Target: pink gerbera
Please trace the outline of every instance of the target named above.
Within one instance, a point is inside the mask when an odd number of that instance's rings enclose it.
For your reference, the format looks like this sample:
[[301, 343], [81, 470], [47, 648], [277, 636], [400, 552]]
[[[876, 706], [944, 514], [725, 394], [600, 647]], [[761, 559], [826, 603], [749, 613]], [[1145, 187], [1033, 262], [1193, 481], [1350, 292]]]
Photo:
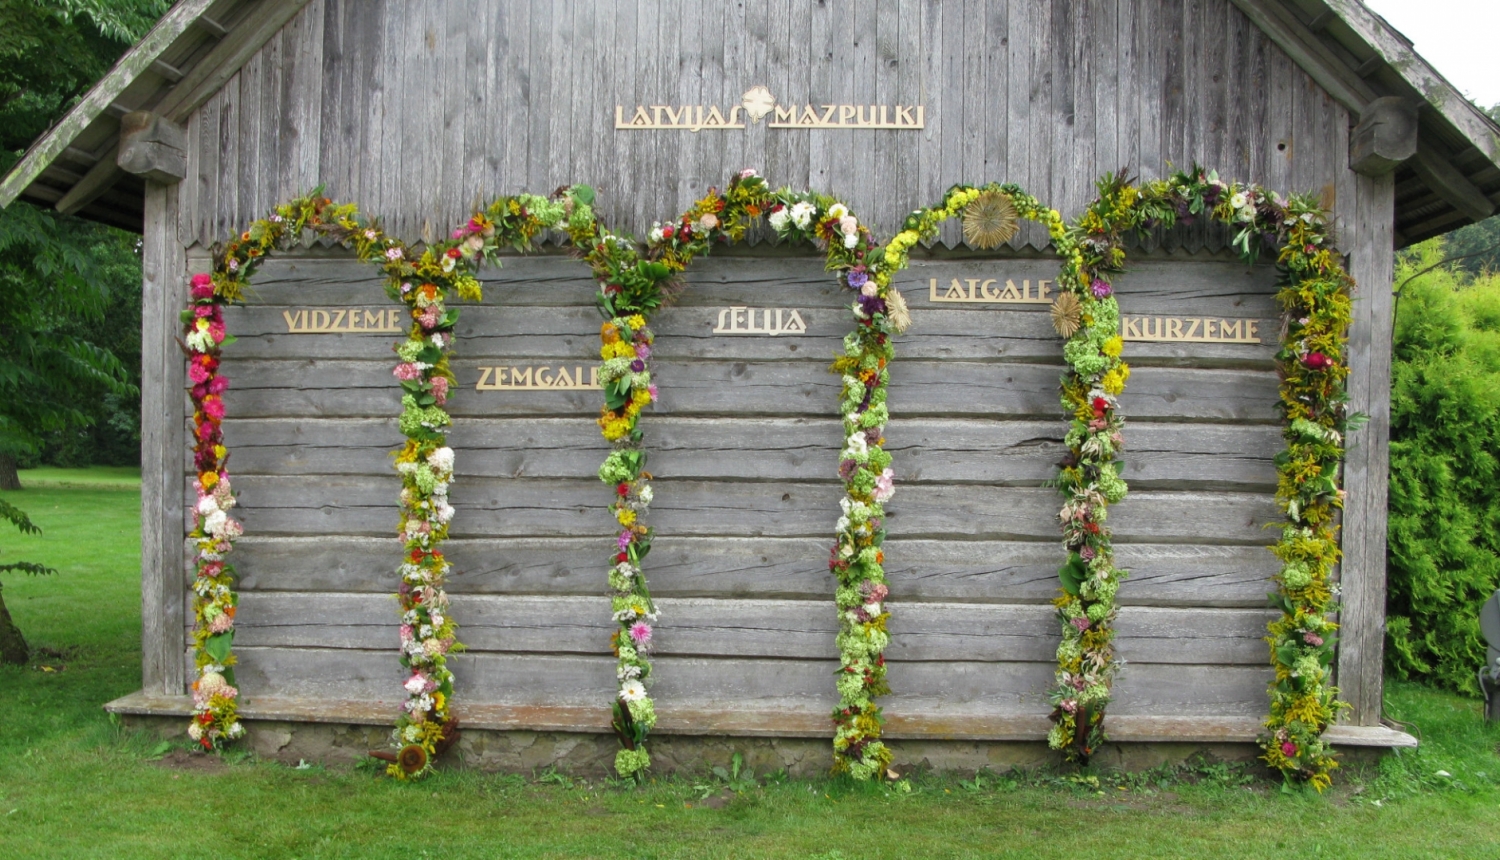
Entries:
[[638, 647], [645, 646], [650, 642], [652, 634], [652, 629], [646, 622], [638, 622], [629, 627], [629, 635]]

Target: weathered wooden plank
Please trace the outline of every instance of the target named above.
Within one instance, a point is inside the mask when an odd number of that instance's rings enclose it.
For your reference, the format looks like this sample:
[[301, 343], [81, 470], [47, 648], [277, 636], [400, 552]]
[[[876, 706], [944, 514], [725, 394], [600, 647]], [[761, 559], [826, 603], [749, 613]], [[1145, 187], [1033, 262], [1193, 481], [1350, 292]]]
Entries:
[[[661, 616], [651, 639], [652, 654], [673, 657], [761, 657], [836, 660], [837, 613], [826, 600], [789, 600], [659, 597], [656, 604]], [[1048, 605], [1022, 604], [908, 603], [892, 598], [890, 661], [1045, 662], [1053, 658], [1059, 637], [1055, 611]], [[456, 595], [451, 606], [468, 652], [599, 654], [606, 649], [615, 629], [608, 596]], [[309, 647], [377, 650], [398, 647], [397, 614], [389, 595], [316, 592], [245, 592], [236, 614], [236, 642], [242, 647]], [[1260, 665], [1266, 661], [1265, 629], [1273, 614], [1270, 610], [1132, 607], [1122, 611], [1117, 625], [1119, 653], [1129, 663]]]
[[[836, 402], [840, 381], [826, 372], [825, 357], [816, 362], [658, 361], [652, 371], [662, 390], [654, 413], [690, 416], [744, 414], [748, 404], [764, 415], [823, 417]], [[391, 376], [391, 363], [332, 360], [242, 361], [226, 360], [226, 373], [234, 382], [224, 398], [229, 414], [247, 417], [384, 417], [399, 411], [399, 390]], [[1056, 396], [1060, 368], [1046, 365], [913, 360], [893, 364], [889, 399], [896, 414], [913, 417], [956, 416], [1055, 417], [1060, 410]], [[1258, 370], [1143, 367], [1132, 374], [1125, 413], [1132, 418], [1267, 423], [1276, 421], [1276, 374]], [[451, 414], [461, 417], [500, 415], [591, 415], [599, 408], [597, 391], [473, 391], [485, 374], [480, 368], [504, 363], [498, 360], [463, 358], [452, 363], [460, 384], [448, 403]], [[588, 368], [589, 359], [581, 357], [562, 366]]]
[[[830, 541], [824, 538], [697, 538], [658, 535], [646, 567], [654, 596], [827, 599], [833, 588], [824, 563]], [[887, 542], [886, 572], [900, 601], [1047, 602], [1058, 593], [1057, 569], [1062, 553], [1053, 542], [955, 541], [893, 538]], [[1278, 564], [1264, 547], [1122, 544], [1117, 549], [1118, 564], [1131, 572], [1118, 597], [1123, 605], [1264, 607]], [[526, 538], [518, 539], [454, 539], [444, 546], [455, 573], [449, 585], [451, 593], [598, 594], [602, 588], [610, 550], [608, 538]], [[394, 538], [339, 536], [309, 538], [248, 536], [236, 545], [236, 563], [245, 591], [325, 591], [390, 593], [395, 587], [394, 569], [402, 548]]]
[[[836, 661], [676, 658], [663, 656], [654, 662], [652, 695], [663, 714], [679, 706], [732, 703], [739, 708], [785, 708], [795, 711], [830, 709], [836, 697], [830, 680]], [[881, 701], [889, 714], [1015, 714], [1048, 712], [1045, 692], [1052, 679], [1052, 663], [891, 663], [888, 677], [895, 692]], [[393, 700], [405, 675], [392, 651], [245, 647], [238, 650], [237, 680], [246, 699], [274, 691], [276, 696], [319, 696], [324, 699]], [[616, 686], [613, 657], [488, 654], [461, 654], [450, 657], [459, 697], [474, 704], [535, 702], [556, 705], [607, 703]], [[1111, 714], [1250, 716], [1264, 713], [1269, 668], [1144, 664], [1127, 666], [1116, 685]]]
[[[823, 536], [838, 512], [837, 482], [817, 483], [659, 480], [652, 508], [653, 525], [663, 534], [750, 536]], [[235, 481], [246, 531], [270, 535], [341, 533], [379, 536], [394, 529], [397, 477], [392, 476], [241, 476]], [[460, 513], [451, 527], [454, 537], [498, 537], [608, 535], [615, 529], [602, 504], [609, 496], [598, 480], [469, 478], [455, 481], [449, 495]], [[1056, 494], [1049, 488], [970, 486], [961, 491], [950, 486], [911, 485], [886, 506], [886, 526], [894, 536], [921, 537], [954, 535], [973, 538], [1050, 540], [1055, 536]], [[1267, 541], [1262, 526], [1277, 519], [1271, 495], [1259, 493], [1141, 491], [1110, 510], [1116, 540], [1255, 545]]]
[[[791, 480], [831, 476], [842, 441], [838, 419], [761, 419], [739, 425], [727, 435], [721, 420], [661, 416], [651, 422], [650, 467], [655, 475], [673, 478]], [[904, 483], [969, 483], [1038, 484], [1055, 476], [1057, 462], [1065, 455], [1063, 421], [994, 421], [963, 419], [896, 419], [888, 426], [886, 449], [894, 453], [898, 478]], [[1279, 428], [1262, 425], [1210, 425], [1143, 422], [1131, 428], [1125, 453], [1125, 477], [1138, 489], [1272, 488], [1275, 483], [1274, 457], [1283, 445]], [[394, 419], [249, 419], [225, 421], [226, 442], [233, 452], [235, 474], [389, 475], [389, 453], [402, 443]], [[451, 430], [449, 442], [460, 452], [459, 477], [587, 477], [608, 449], [591, 419], [470, 419]]]
[[1391, 330], [1393, 321], [1391, 237], [1394, 176], [1357, 177], [1353, 216], [1355, 244], [1350, 250], [1350, 268], [1359, 285], [1350, 333], [1350, 408], [1371, 416], [1367, 424], [1350, 434], [1344, 485], [1348, 493], [1344, 515], [1341, 630], [1337, 679], [1344, 697], [1353, 707], [1346, 720], [1360, 726], [1378, 725], [1382, 715], [1384, 622], [1386, 579], [1386, 538], [1389, 449]]
[[[177, 587], [182, 535], [183, 507], [181, 452], [186, 444], [181, 415], [185, 368], [176, 346], [176, 312], [186, 300], [185, 251], [177, 240], [179, 212], [178, 186], [147, 182], [144, 215], [146, 231], [142, 247], [142, 410], [147, 419], [142, 422], [141, 540], [143, 688], [155, 692], [180, 693], [185, 685], [178, 633], [185, 615], [183, 590]], [[173, 420], [150, 420], [150, 416], [173, 416]]]

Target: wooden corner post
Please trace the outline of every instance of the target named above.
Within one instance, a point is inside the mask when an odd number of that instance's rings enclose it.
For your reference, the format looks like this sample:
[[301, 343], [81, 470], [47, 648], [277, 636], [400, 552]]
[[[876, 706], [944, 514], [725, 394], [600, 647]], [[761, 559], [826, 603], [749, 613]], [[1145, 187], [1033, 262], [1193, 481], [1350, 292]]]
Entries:
[[144, 199], [142, 327], [141, 522], [143, 689], [148, 693], [179, 695], [185, 692], [185, 592], [183, 576], [184, 529], [183, 506], [184, 489], [183, 472], [185, 437], [185, 361], [177, 343], [179, 312], [187, 299], [186, 255], [178, 236], [178, 186], [147, 180]]
[[1393, 311], [1392, 288], [1394, 257], [1394, 172], [1379, 176], [1356, 176], [1352, 241], [1347, 247], [1350, 272], [1356, 282], [1349, 347], [1351, 369], [1349, 379], [1350, 412], [1368, 415], [1368, 422], [1348, 436], [1345, 475], [1346, 499], [1343, 538], [1341, 631], [1336, 678], [1344, 699], [1353, 707], [1345, 721], [1362, 726], [1379, 726], [1382, 714], [1384, 621], [1386, 589], [1387, 504]]

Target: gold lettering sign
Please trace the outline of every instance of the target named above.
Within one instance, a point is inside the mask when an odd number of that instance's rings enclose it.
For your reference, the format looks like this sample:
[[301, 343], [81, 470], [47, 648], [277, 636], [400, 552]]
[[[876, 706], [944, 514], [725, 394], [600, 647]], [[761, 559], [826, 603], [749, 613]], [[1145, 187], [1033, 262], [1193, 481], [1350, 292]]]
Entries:
[[1001, 280], [994, 278], [953, 278], [946, 288], [940, 287], [938, 278], [931, 278], [929, 284], [929, 301], [936, 303], [1025, 304], [1050, 304], [1052, 300], [1050, 285], [1054, 282], [1046, 279], [1036, 280], [1034, 288], [1031, 279], [1023, 279], [1018, 283], [1012, 279]]
[[921, 130], [925, 128], [925, 105], [804, 104], [781, 106], [765, 86], [754, 86], [744, 94], [740, 104], [725, 109], [717, 105], [685, 105], [639, 104], [629, 113], [624, 105], [615, 106], [614, 125], [615, 130], [685, 130], [696, 133], [701, 130], [745, 129], [741, 112], [756, 124], [769, 115], [768, 129], [789, 129]]
[[784, 334], [806, 334], [806, 324], [798, 310], [772, 309], [757, 309], [745, 307], [731, 307], [720, 310], [712, 333], [742, 335], [762, 334], [772, 336]]
[[1122, 338], [1128, 341], [1153, 342], [1237, 343], [1248, 344], [1262, 344], [1257, 328], [1262, 321], [1253, 319], [1192, 318], [1162, 317], [1122, 316]]
[[401, 325], [403, 311], [397, 308], [363, 309], [310, 308], [306, 309], [281, 311], [289, 334], [353, 333], [394, 333], [406, 331]]
[[602, 388], [598, 380], [599, 367], [594, 365], [587, 368], [587, 382], [584, 382], [586, 369], [582, 366], [527, 365], [523, 366], [498, 366], [480, 367], [481, 375], [475, 387], [475, 391], [564, 390], [596, 390]]

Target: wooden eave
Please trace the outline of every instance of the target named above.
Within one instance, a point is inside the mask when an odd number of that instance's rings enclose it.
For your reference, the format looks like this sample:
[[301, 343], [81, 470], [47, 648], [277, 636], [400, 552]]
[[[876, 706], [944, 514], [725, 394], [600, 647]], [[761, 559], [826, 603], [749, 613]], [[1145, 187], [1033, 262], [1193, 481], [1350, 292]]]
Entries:
[[0, 183], [0, 208], [20, 198], [67, 213], [141, 233], [144, 181], [116, 165], [120, 118], [129, 111], [150, 110], [180, 124], [221, 88], [308, 0], [180, 0], [68, 113], [34, 143], [13, 170]]
[[[0, 207], [19, 197], [72, 214], [140, 231], [144, 183], [116, 166], [120, 116], [131, 110], [152, 110], [178, 123], [211, 98], [308, 0], [181, 0], [69, 113], [36, 142], [0, 185]], [[1406, 163], [1398, 169], [1395, 226], [1398, 247], [1470, 224], [1500, 202], [1500, 127], [1476, 108], [1414, 51], [1411, 43], [1359, 0], [1230, 0], [1336, 100], [1358, 117], [1375, 98], [1398, 95], [1419, 107], [1419, 151], [1426, 164], [1448, 165], [1440, 177]]]
[[[1500, 201], [1500, 127], [1470, 102], [1414, 50], [1412, 43], [1359, 0], [1230, 0], [1336, 100], [1358, 117], [1375, 98], [1400, 96], [1418, 108], [1419, 156], [1398, 167], [1395, 209], [1395, 238], [1398, 248], [1457, 228], [1481, 219], [1487, 203], [1490, 213]], [[1446, 177], [1420, 176], [1415, 163], [1423, 159], [1449, 165], [1456, 173]]]

